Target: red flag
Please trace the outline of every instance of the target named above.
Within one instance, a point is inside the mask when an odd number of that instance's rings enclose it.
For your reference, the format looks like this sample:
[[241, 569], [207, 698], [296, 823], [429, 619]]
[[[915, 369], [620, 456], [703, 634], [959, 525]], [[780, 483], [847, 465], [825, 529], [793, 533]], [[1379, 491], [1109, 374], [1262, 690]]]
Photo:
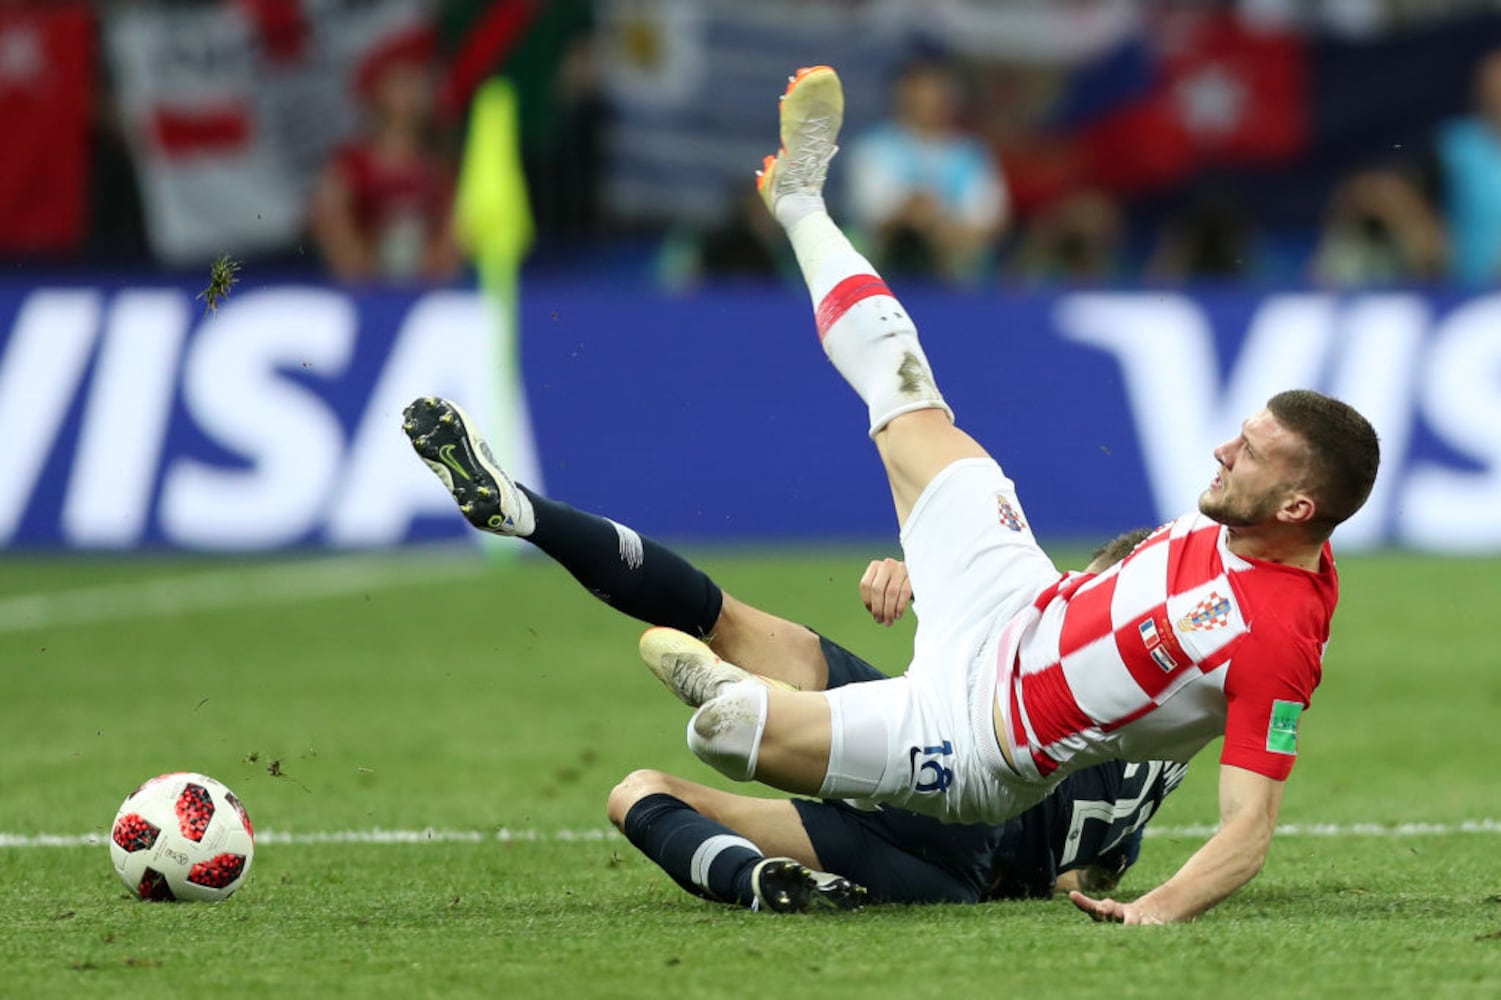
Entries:
[[1307, 142], [1309, 78], [1303, 41], [1289, 32], [1256, 30], [1227, 12], [1178, 16], [1161, 24], [1154, 45], [1158, 65], [1152, 85], [1144, 95], [1088, 127], [1082, 137], [1089, 172], [1098, 183], [1120, 191], [1141, 191], [1166, 187], [1209, 165], [1245, 166], [1283, 162], [1294, 158]]
[[77, 250], [82, 244], [88, 218], [88, 177], [95, 80], [95, 36], [93, 15], [84, 5], [74, 3], [46, 7], [0, 10], [0, 134], [8, 139], [0, 164], [0, 251], [63, 253]]

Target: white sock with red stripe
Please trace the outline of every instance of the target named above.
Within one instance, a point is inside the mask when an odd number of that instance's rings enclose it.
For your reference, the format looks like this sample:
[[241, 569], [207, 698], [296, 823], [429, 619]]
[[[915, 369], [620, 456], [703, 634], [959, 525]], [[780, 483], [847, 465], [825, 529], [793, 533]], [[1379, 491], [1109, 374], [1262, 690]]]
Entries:
[[827, 356], [869, 407], [871, 436], [899, 415], [919, 409], [938, 408], [953, 416], [937, 387], [911, 319], [867, 260], [861, 256], [822, 208], [798, 204], [795, 211], [782, 212], [790, 197], [779, 199], [776, 212], [788, 234], [812, 298], [819, 336]]

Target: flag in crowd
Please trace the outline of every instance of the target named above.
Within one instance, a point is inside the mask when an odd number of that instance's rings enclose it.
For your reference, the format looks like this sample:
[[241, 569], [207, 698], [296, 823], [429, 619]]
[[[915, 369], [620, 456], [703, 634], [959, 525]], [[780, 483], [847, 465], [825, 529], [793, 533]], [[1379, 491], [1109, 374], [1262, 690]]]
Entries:
[[369, 62], [427, 25], [427, 5], [406, 0], [369, 0], [357, 4], [330, 0], [282, 0], [252, 3], [215, 3], [197, 7], [130, 5], [105, 10], [103, 32], [121, 111], [136, 163], [151, 246], [162, 262], [191, 266], [211, 259], [228, 247], [245, 254], [281, 249], [295, 242], [303, 226], [311, 185], [332, 151], [359, 125], [358, 83]]
[[92, 12], [82, 4], [66, 3], [48, 7], [0, 9], [0, 130], [11, 139], [0, 161], [0, 251], [66, 252], [81, 244], [87, 223], [89, 173], [95, 94], [94, 22]]

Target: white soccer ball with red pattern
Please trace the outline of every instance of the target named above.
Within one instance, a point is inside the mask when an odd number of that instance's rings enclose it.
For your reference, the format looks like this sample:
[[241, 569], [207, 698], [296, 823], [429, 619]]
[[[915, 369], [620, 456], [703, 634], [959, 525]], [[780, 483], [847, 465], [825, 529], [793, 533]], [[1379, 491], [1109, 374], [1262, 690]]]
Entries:
[[247, 878], [254, 853], [254, 834], [250, 818], [240, 800], [221, 782], [200, 773], [177, 772], [150, 779], [124, 800], [111, 827], [110, 850], [115, 869], [132, 893], [142, 899], [162, 901], [218, 901], [228, 898]]

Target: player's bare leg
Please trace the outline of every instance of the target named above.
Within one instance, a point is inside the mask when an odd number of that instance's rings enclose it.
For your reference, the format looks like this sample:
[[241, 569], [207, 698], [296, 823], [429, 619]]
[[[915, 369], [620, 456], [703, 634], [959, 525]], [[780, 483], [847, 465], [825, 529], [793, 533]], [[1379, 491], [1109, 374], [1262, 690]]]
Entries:
[[843, 92], [836, 73], [827, 66], [799, 70], [783, 97], [779, 116], [782, 147], [776, 156], [765, 159], [757, 188], [790, 239], [812, 298], [819, 337], [829, 358], [869, 407], [870, 435], [875, 439], [888, 472], [899, 521], [904, 523], [913, 505], [932, 477], [957, 459], [987, 456], [973, 439], [953, 426], [952, 413], [938, 390], [912, 321], [879, 276], [829, 217], [821, 194], [843, 117]]
[[623, 831], [625, 819], [631, 808], [647, 795], [664, 794], [680, 799], [702, 815], [731, 828], [754, 843], [766, 854], [790, 857], [814, 868], [822, 868], [821, 863], [791, 800], [758, 798], [722, 791], [659, 771], [640, 770], [631, 773], [613, 789], [607, 801], [607, 814], [611, 823]]
[[[843, 93], [837, 76], [829, 66], [800, 70], [787, 87], [780, 110], [782, 148], [764, 161], [757, 188], [791, 240], [814, 302], [819, 334], [829, 358], [869, 406], [871, 437], [879, 437], [900, 519], [906, 520], [923, 489], [940, 470], [963, 458], [989, 458], [973, 440], [952, 426], [952, 415], [937, 387], [911, 321], [884, 283], [827, 216], [821, 192], [843, 117]], [[642, 636], [641, 653], [658, 677], [683, 700], [699, 707], [688, 728], [688, 743], [698, 757], [735, 781], [755, 780], [795, 793], [840, 797], [888, 796], [899, 790], [901, 776], [890, 771], [889, 713], [901, 710], [909, 691], [903, 678], [871, 684], [859, 700], [810, 692], [792, 692], [770, 688], [692, 637], [657, 628]]]
[[688, 725], [688, 744], [695, 754], [725, 775], [740, 781], [756, 780], [785, 791], [810, 795], [823, 794], [833, 739], [829, 701], [822, 692], [795, 692], [769, 685], [734, 664], [722, 660], [707, 644], [675, 629], [654, 628], [642, 633], [640, 655], [658, 679], [686, 704], [699, 708]]
[[988, 453], [969, 435], [954, 425], [951, 415], [945, 410], [930, 408], [900, 414], [872, 435], [886, 470], [899, 524], [905, 524], [913, 507], [927, 485], [940, 472], [960, 459], [988, 457]]
[[806, 627], [771, 614], [737, 599], [724, 591], [722, 608], [714, 629], [707, 641], [716, 654], [754, 674], [778, 681], [802, 691], [819, 691], [827, 687], [829, 670], [818, 635]]

